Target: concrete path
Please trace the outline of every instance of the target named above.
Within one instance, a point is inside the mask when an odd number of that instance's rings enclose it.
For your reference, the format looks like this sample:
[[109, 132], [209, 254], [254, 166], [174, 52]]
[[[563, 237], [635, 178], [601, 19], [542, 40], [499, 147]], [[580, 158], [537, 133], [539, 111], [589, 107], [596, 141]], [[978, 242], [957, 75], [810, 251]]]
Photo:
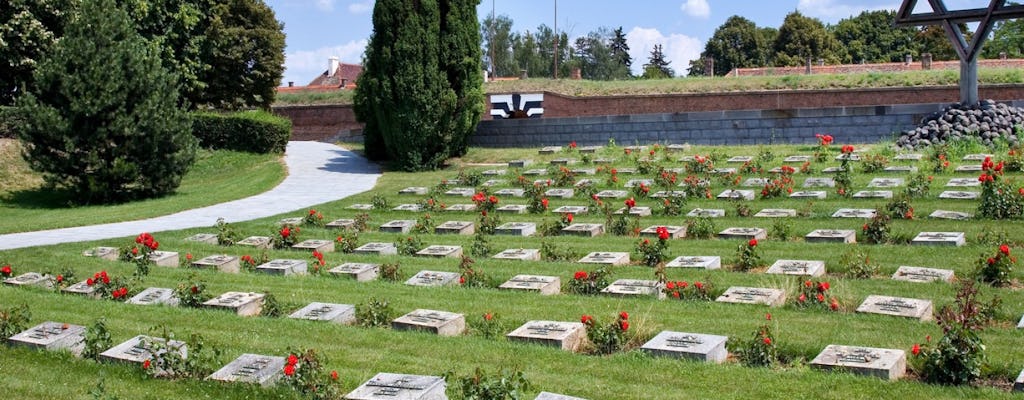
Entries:
[[287, 145], [285, 160], [289, 172], [284, 181], [270, 191], [251, 197], [155, 218], [134, 221], [68, 228], [0, 235], [0, 250], [82, 241], [88, 241], [137, 235], [142, 232], [157, 232], [199, 227], [212, 227], [221, 216], [231, 223], [256, 219], [305, 208], [310, 206], [340, 199], [372, 189], [380, 175], [379, 168], [362, 157], [332, 144], [316, 142], [294, 141]]

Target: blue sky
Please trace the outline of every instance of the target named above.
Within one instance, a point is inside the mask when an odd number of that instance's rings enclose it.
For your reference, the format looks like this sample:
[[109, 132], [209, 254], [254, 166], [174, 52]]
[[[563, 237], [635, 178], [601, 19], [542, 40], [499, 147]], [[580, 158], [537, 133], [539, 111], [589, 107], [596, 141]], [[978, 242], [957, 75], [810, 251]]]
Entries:
[[[581, 36], [600, 27], [623, 27], [634, 59], [634, 70], [638, 72], [654, 44], [662, 44], [672, 67], [678, 72], [684, 72], [690, 60], [698, 57], [706, 41], [729, 16], [738, 15], [748, 18], [760, 26], [778, 27], [789, 12], [796, 10], [827, 23], [832, 23], [865, 10], [898, 8], [901, 0], [634, 0], [630, 1], [590, 0], [557, 0], [559, 29], [565, 31], [572, 37]], [[373, 0], [265, 0], [275, 12], [277, 18], [285, 24], [286, 42], [286, 69], [282, 84], [291, 81], [303, 86], [326, 69], [328, 57], [337, 56], [346, 63], [359, 63], [367, 40], [372, 31]], [[482, 0], [477, 12], [481, 18], [491, 13], [492, 1], [497, 15], [507, 14], [513, 21], [513, 31], [534, 30], [541, 24], [554, 25], [555, 0]], [[985, 0], [945, 0], [949, 9], [984, 7], [989, 3]], [[930, 11], [927, 0], [919, 0], [918, 11]]]

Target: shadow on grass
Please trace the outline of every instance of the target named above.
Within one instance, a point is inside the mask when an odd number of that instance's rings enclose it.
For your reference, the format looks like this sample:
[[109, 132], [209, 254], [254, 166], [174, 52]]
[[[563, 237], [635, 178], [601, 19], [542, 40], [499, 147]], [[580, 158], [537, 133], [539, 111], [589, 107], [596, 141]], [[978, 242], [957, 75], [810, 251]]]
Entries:
[[7, 208], [30, 209], [66, 209], [75, 208], [88, 204], [80, 204], [75, 202], [75, 197], [70, 191], [63, 189], [43, 188], [39, 188], [13, 191], [8, 193], [0, 194], [0, 200]]

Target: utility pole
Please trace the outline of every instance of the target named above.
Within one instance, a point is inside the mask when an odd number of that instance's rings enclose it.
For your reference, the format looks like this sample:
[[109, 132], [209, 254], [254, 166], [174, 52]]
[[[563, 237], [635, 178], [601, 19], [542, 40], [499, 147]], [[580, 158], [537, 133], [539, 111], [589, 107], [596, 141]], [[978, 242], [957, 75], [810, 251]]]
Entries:
[[554, 68], [553, 73], [554, 79], [558, 79], [558, 52], [559, 36], [557, 26], [557, 0], [554, 0], [554, 51], [553, 55], [554, 63]]
[[492, 11], [490, 27], [490, 38], [489, 42], [490, 52], [490, 64], [491, 70], [490, 77], [492, 82], [496, 76], [495, 55], [494, 37], [495, 11], [495, 2], [496, 1], [492, 0]]

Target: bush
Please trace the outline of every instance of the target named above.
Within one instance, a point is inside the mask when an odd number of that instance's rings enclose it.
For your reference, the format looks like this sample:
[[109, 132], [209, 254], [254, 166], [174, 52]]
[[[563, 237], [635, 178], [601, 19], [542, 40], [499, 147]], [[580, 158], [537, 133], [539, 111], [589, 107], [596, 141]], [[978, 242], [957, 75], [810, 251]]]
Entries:
[[232, 150], [256, 153], [283, 153], [291, 134], [291, 120], [263, 111], [244, 111], [227, 114], [223, 113], [201, 112], [193, 114], [192, 133], [199, 140], [200, 146], [207, 148]]
[[17, 115], [14, 108], [8, 107], [0, 107], [0, 138], [13, 138], [17, 136], [15, 129], [18, 123], [15, 119]]

